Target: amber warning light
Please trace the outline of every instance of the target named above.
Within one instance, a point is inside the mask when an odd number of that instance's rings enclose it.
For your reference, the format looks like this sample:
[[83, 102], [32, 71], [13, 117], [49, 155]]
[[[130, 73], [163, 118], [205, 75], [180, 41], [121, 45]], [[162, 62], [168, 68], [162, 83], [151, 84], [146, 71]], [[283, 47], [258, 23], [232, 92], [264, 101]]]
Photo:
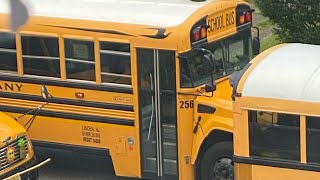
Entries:
[[199, 26], [195, 28], [194, 28], [192, 32], [193, 36], [193, 42], [201, 40], [207, 38], [207, 26]]
[[75, 93], [76, 98], [83, 99], [84, 97], [84, 93], [78, 92]]
[[252, 14], [254, 10], [253, 9], [248, 11], [243, 12], [242, 16], [241, 14], [238, 20], [240, 26], [241, 25], [242, 25], [246, 23], [252, 22]]

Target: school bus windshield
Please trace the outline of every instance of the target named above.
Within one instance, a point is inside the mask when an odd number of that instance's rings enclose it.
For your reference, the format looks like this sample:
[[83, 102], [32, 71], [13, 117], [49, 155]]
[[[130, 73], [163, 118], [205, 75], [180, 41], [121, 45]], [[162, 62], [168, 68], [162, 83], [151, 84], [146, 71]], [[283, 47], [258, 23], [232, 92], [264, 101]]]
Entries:
[[246, 31], [245, 32], [241, 32], [233, 36], [201, 46], [203, 48], [210, 51], [213, 55], [213, 60], [212, 64], [204, 57], [204, 53], [202, 53], [193, 49], [185, 53], [180, 56], [180, 62], [181, 70], [180, 74], [181, 80], [181, 87], [187, 88], [190, 87], [194, 87], [210, 82], [211, 78], [211, 71], [213, 76], [213, 80], [216, 80], [225, 76], [229, 75], [236, 70], [240, 70], [248, 63], [252, 56], [251, 45], [251, 36], [250, 32]]

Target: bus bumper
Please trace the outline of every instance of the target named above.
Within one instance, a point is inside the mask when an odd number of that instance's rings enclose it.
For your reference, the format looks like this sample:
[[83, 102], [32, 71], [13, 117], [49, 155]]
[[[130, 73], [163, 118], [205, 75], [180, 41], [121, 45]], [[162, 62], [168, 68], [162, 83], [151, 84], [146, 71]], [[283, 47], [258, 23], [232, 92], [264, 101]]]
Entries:
[[[13, 170], [15, 171], [11, 171], [5, 174], [0, 176], [0, 179], [3, 179], [11, 176], [15, 174], [31, 167], [37, 164], [37, 161], [34, 155], [33, 158], [32, 158], [28, 161], [18, 167]], [[21, 176], [21, 180], [25, 180], [27, 179], [34, 180], [38, 179], [39, 175], [38, 170], [36, 169], [22, 175]]]

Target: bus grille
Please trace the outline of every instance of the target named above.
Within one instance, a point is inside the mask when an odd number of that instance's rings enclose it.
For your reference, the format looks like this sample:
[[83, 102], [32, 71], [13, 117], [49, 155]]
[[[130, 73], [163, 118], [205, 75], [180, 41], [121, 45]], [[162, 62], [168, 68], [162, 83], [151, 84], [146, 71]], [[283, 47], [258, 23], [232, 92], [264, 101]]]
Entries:
[[[16, 139], [12, 142], [11, 142], [0, 149], [0, 171], [1, 171], [12, 166], [17, 163], [21, 161], [27, 156], [28, 152], [28, 145], [27, 138], [24, 136], [23, 136]], [[8, 160], [7, 153], [8, 149], [14, 150], [14, 158]]]

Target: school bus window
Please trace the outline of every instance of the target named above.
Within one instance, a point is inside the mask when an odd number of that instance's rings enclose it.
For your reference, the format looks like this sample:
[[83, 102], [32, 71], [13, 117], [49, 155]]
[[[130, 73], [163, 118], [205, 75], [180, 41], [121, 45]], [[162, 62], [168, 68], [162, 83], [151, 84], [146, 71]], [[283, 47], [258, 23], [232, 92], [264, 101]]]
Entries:
[[250, 156], [258, 157], [263, 158], [268, 158], [282, 160], [287, 160], [300, 161], [300, 120], [298, 115], [283, 114], [279, 113], [274, 113], [258, 111], [249, 111], [249, 128]]
[[307, 158], [307, 162], [310, 163], [320, 163], [320, 121], [320, 117], [315, 117], [307, 116], [306, 119], [306, 138]]
[[0, 32], [0, 60], [1, 58], [0, 65], [0, 70], [11, 71], [17, 72], [17, 66], [16, 47], [16, 41], [15, 34], [13, 33]]
[[[243, 31], [236, 34], [227, 38], [212, 43], [206, 44], [199, 48], [204, 48], [210, 51], [214, 55], [213, 60], [213, 66], [211, 70], [212, 71], [214, 80], [218, 79], [225, 76], [229, 75], [236, 70], [240, 70], [248, 63], [252, 56], [252, 51], [250, 50], [252, 45], [250, 32]], [[200, 62], [199, 59], [200, 57], [194, 56], [197, 54], [192, 50], [188, 52], [180, 55], [180, 85], [185, 88], [198, 86], [202, 84], [210, 82], [210, 71], [203, 71], [208, 68], [208, 64], [204, 60]], [[203, 56], [203, 54], [198, 54], [199, 56]]]
[[100, 50], [101, 72], [102, 82], [112, 83], [123, 84], [131, 85], [131, 72], [130, 51], [130, 45], [125, 43], [104, 42], [100, 42]]
[[224, 69], [225, 65], [224, 59], [226, 59], [225, 52], [223, 49], [224, 48], [223, 43], [224, 42], [219, 42], [215, 43], [212, 43], [204, 47], [212, 52], [213, 52], [214, 56], [213, 61], [214, 59], [214, 64], [215, 68], [214, 77], [216, 79], [222, 77], [226, 75], [225, 68]]
[[24, 74], [32, 75], [45, 76], [56, 77], [60, 78], [60, 64], [58, 38], [52, 37], [38, 37], [34, 36], [22, 35], [21, 38], [22, 48], [23, 68]]
[[[143, 67], [139, 69], [138, 76], [139, 88], [143, 93], [140, 95], [143, 96], [149, 97], [152, 89], [153, 82], [154, 80], [152, 75], [154, 72], [152, 68], [154, 64], [154, 61], [152, 61], [154, 57], [154, 51], [151, 49], [147, 49], [139, 48], [137, 52], [137, 59], [141, 59], [139, 66], [141, 66]], [[149, 102], [145, 104], [149, 104], [151, 103], [151, 99], [149, 98], [142, 98], [143, 101], [140, 102], [142, 107], [144, 106], [143, 102]]]
[[95, 81], [95, 68], [94, 49], [94, 45], [93, 41], [76, 40], [72, 39], [66, 39], [64, 40], [65, 46], [65, 52], [66, 70], [66, 74], [68, 79], [84, 80], [91, 81]]
[[251, 41], [248, 37], [248, 36], [249, 35], [244, 32], [240, 33], [232, 38], [228, 41], [225, 43], [227, 43], [226, 47], [226, 52], [228, 57], [226, 63], [226, 68], [227, 74], [231, 74], [234, 70], [238, 70], [243, 68], [249, 61], [251, 59], [252, 53], [251, 49], [248, 49], [247, 46], [251, 46]]
[[181, 70], [180, 79], [181, 87], [193, 87], [198, 86], [202, 84], [204, 84], [210, 81], [211, 77], [210, 76], [210, 71], [214, 71], [213, 67], [211, 65], [206, 58], [205, 59], [203, 55], [204, 54], [199, 51], [192, 51], [186, 55], [186, 57], [181, 56], [180, 59], [180, 66]]

